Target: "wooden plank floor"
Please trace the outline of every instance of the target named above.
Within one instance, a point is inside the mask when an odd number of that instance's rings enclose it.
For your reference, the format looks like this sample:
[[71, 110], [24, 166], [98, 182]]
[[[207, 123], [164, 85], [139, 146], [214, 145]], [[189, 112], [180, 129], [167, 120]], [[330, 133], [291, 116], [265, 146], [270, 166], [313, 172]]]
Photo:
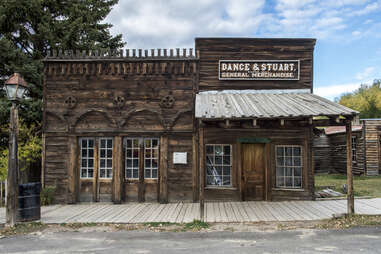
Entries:
[[[136, 223], [159, 222], [167, 222], [186, 223], [200, 218], [199, 213], [199, 203], [180, 203], [161, 204], [155, 203], [128, 203], [119, 205], [115, 205], [110, 203], [92, 203], [72, 205], [64, 205], [44, 206], [41, 211], [43, 223], [73, 223], [77, 222], [82, 223], [90, 222], [105, 223]], [[346, 213], [346, 200], [329, 200], [327, 201], [309, 201], [261, 202], [207, 202], [205, 205], [204, 217], [207, 222], [244, 222], [295, 221], [318, 220], [332, 218], [334, 214]], [[355, 210], [357, 214], [362, 214], [381, 215], [381, 198], [373, 199], [355, 199]], [[5, 208], [0, 208], [0, 223], [5, 223]]]

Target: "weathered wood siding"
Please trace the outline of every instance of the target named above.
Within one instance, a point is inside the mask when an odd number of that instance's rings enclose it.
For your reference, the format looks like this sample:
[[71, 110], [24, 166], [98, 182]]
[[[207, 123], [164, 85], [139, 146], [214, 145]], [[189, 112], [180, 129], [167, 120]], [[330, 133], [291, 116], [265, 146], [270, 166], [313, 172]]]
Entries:
[[[312, 90], [313, 86], [313, 52], [315, 43], [315, 39], [263, 39], [241, 38], [196, 38], [196, 48], [199, 52], [200, 62], [200, 81], [199, 86], [200, 90], [244, 89], [296, 89], [303, 88]], [[290, 81], [282, 80], [239, 81], [235, 80], [233, 81], [219, 80], [218, 73], [218, 60], [300, 60], [300, 80], [294, 80]]]
[[[331, 167], [332, 173], [341, 173], [346, 174], [347, 170], [347, 166], [346, 143], [346, 134], [344, 133], [329, 135], [330, 143], [330, 153]], [[363, 144], [364, 140], [361, 130], [357, 132], [352, 132], [352, 136], [356, 136], [356, 155], [357, 161], [352, 163], [352, 168], [353, 174], [365, 174], [364, 155], [364, 148]]]
[[366, 152], [365, 151], [366, 159], [366, 175], [376, 175], [381, 174], [381, 157], [380, 153], [381, 153], [380, 149], [381, 135], [381, 119], [367, 119], [363, 121], [365, 140], [365, 145], [364, 145]]
[[[71, 58], [62, 56], [48, 58], [45, 63], [44, 105], [43, 122], [45, 137], [44, 180], [46, 185], [57, 185], [56, 202], [61, 203], [78, 201], [78, 193], [70, 193], [74, 191], [78, 192], [81, 188], [79, 181], [79, 162], [77, 166], [75, 176], [69, 176], [69, 164], [70, 158], [68, 136], [77, 138], [83, 137], [118, 137], [154, 137], [159, 138], [164, 135], [168, 136], [169, 141], [168, 176], [169, 193], [170, 200], [187, 199], [192, 200], [192, 134], [194, 130], [193, 119], [194, 105], [193, 101], [198, 79], [198, 60], [193, 54], [173, 57], [173, 51], [165, 51], [165, 56], [157, 57], [149, 57], [139, 56], [123, 58], [101, 56], [93, 59], [80, 54]], [[126, 201], [137, 200], [138, 190], [138, 181], [130, 181], [124, 180], [120, 187], [112, 186], [115, 181], [101, 181], [100, 188], [101, 193], [112, 193], [112, 198], [122, 199]], [[145, 201], [158, 201], [158, 180], [146, 179], [144, 186]], [[188, 151], [188, 164], [179, 166], [171, 163], [173, 151]], [[121, 195], [114, 195], [120, 188], [124, 191]], [[87, 191], [91, 194], [93, 189], [88, 185]]]
[[[212, 126], [205, 128], [205, 144], [231, 144], [233, 148], [232, 177], [232, 188], [206, 188], [205, 193], [205, 199], [210, 201], [227, 200], [240, 200], [239, 164], [241, 163], [241, 158], [237, 151], [240, 144], [236, 139], [241, 138], [255, 137], [258, 138], [268, 138], [272, 141], [269, 145], [269, 150], [267, 155], [268, 173], [265, 189], [267, 200], [311, 199], [314, 199], [314, 188], [312, 162], [311, 158], [312, 138], [310, 134], [310, 127], [289, 127], [291, 126], [281, 127], [274, 124], [267, 128], [262, 128], [258, 129], [254, 128], [226, 129], [217, 128]], [[302, 189], [293, 190], [287, 189], [279, 189], [275, 187], [275, 149], [276, 145], [298, 145], [302, 146], [302, 152], [303, 156], [302, 163], [303, 167], [302, 178]], [[220, 135], [223, 131], [224, 135]]]
[[330, 173], [331, 169], [331, 153], [330, 142], [329, 137], [324, 134], [319, 134], [314, 136], [313, 145], [314, 167], [314, 173]]
[[[339, 133], [328, 135], [322, 134], [319, 136], [315, 136], [314, 141], [314, 155], [315, 173], [337, 173], [346, 174], [347, 170], [346, 139], [346, 133]], [[353, 164], [352, 168], [353, 174], [359, 175], [365, 173], [365, 159], [364, 140], [363, 131], [356, 131], [352, 132], [352, 136], [356, 136], [356, 156], [357, 160]]]

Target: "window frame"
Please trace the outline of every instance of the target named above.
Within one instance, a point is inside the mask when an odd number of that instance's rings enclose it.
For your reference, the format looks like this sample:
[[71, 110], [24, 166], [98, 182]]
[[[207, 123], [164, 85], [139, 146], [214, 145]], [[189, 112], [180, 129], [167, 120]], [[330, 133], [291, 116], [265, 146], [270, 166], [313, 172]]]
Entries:
[[[101, 179], [106, 180], [113, 179], [113, 170], [114, 164], [113, 160], [114, 154], [114, 141], [113, 137], [102, 137], [98, 138], [98, 178]], [[105, 167], [102, 167], [102, 169], [105, 169], [105, 177], [101, 177], [101, 159], [103, 159], [105, 160]], [[108, 149], [109, 150], [111, 150], [111, 167], [112, 168], [108, 167], [108, 160], [110, 160], [110, 159], [107, 154]], [[105, 148], [102, 148], [101, 146], [101, 142], [102, 140], [106, 140]], [[111, 140], [112, 144], [111, 148], [108, 148], [107, 145], [108, 144], [107, 140]], [[103, 157], [101, 158], [101, 150], [104, 149], [105, 149], [105, 157]], [[108, 175], [107, 173], [110, 169], [111, 171], [111, 177], [106, 176]]]
[[[233, 145], [231, 144], [205, 144], [205, 156], [204, 160], [205, 166], [205, 187], [208, 188], [229, 188], [233, 187], [233, 158]], [[213, 146], [213, 162], [212, 166], [216, 167], [217, 166], [221, 166], [221, 173], [222, 183], [224, 182], [223, 179], [225, 175], [224, 174], [224, 170], [223, 168], [228, 166], [231, 169], [229, 170], [230, 184], [228, 185], [209, 185], [207, 179], [209, 175], [208, 174], [207, 169], [208, 165], [207, 160], [207, 156], [211, 154], [207, 154], [207, 147], [209, 146]], [[218, 146], [222, 146], [223, 150], [225, 146], [229, 146], [230, 148], [230, 155], [229, 153], [230, 161], [230, 165], [224, 164], [223, 157], [222, 158], [222, 163], [220, 164], [215, 164], [215, 158], [216, 156], [215, 151], [215, 147]], [[220, 155], [224, 157], [224, 154]]]
[[[95, 169], [95, 162], [96, 158], [95, 154], [96, 148], [96, 139], [93, 137], [80, 137], [79, 139], [80, 157], [80, 165], [79, 169], [80, 179], [93, 179], [95, 174], [94, 175]], [[82, 155], [82, 149], [83, 151], [82, 142], [84, 140], [86, 140], [87, 144], [86, 148], [87, 152], [87, 156], [84, 158]], [[89, 157], [88, 155], [89, 151], [89, 147], [88, 144], [89, 140], [92, 140], [93, 142], [93, 148], [92, 146], [93, 153], [93, 157]], [[89, 159], [92, 159], [93, 161], [93, 168], [92, 166], [93, 173], [91, 177], [89, 177], [89, 168], [88, 163], [89, 165]], [[87, 162], [87, 166], [85, 167], [82, 166], [82, 160], [85, 159], [86, 159]], [[82, 174], [82, 170], [85, 169], [86, 169], [86, 177], [83, 177]]]
[[[302, 145], [285, 144], [287, 145], [278, 144], [280, 145], [275, 145], [275, 153], [274, 151], [275, 159], [275, 181], [273, 186], [275, 186], [275, 189], [290, 190], [303, 190], [304, 186], [303, 182], [304, 180], [304, 162], [303, 164], [304, 156], [304, 150]], [[291, 165], [293, 166], [280, 165], [278, 166], [278, 159], [277, 150], [280, 146], [284, 148], [289, 147], [295, 148], [293, 147], [299, 147], [300, 149], [300, 161], [300, 166], [297, 166]], [[277, 168], [281, 167], [285, 168], [284, 171], [284, 175], [282, 175], [284, 178], [284, 186], [278, 186], [278, 182], [277, 178], [279, 177], [277, 174]], [[286, 177], [290, 176], [286, 176], [286, 166], [287, 168], [291, 168], [293, 169], [292, 174], [292, 178], [293, 186], [286, 186]], [[300, 186], [295, 187], [295, 173], [294, 168], [298, 168], [300, 167], [301, 170], [300, 175]], [[294, 157], [293, 153], [292, 154], [291, 159], [293, 162], [294, 158]], [[283, 158], [289, 157], [284, 154]]]
[[[143, 142], [143, 152], [144, 166], [143, 170], [144, 174], [144, 179], [151, 180], [158, 180], [159, 176], [160, 164], [160, 137], [144, 137], [128, 136], [123, 138], [124, 150], [125, 154], [124, 159], [125, 164], [124, 171], [125, 176], [124, 179], [130, 181], [134, 181], [139, 180], [139, 170], [140, 162], [141, 142]], [[127, 170], [133, 170], [134, 170], [133, 161], [136, 158], [138, 162], [137, 170], [138, 170], [136, 179], [135, 177], [128, 177]], [[127, 145], [127, 140], [138, 140], [139, 144], [138, 148], [133, 147], [129, 149]], [[152, 165], [152, 160], [157, 159], [157, 164], [156, 171], [157, 169], [156, 177], [152, 177], [152, 171], [156, 169]], [[148, 149], [151, 151], [156, 150], [157, 157], [153, 157], [151, 152], [151, 157], [146, 157], [146, 149]], [[156, 140], [158, 145], [157, 148], [152, 148], [152, 140]], [[132, 159], [132, 167], [127, 167], [127, 159]], [[138, 158], [133, 157], [133, 152], [135, 149], [138, 150]], [[146, 160], [151, 160], [151, 166], [146, 169]], [[127, 157], [127, 150], [132, 150], [132, 157]], [[146, 145], [146, 140], [150, 140], [151, 147], [147, 148]], [[146, 170], [150, 170], [150, 177], [146, 177]], [[133, 176], [133, 171], [132, 172], [132, 176]]]
[[352, 158], [352, 163], [355, 164], [357, 163], [357, 137], [356, 135], [352, 135], [351, 138], [351, 142]]

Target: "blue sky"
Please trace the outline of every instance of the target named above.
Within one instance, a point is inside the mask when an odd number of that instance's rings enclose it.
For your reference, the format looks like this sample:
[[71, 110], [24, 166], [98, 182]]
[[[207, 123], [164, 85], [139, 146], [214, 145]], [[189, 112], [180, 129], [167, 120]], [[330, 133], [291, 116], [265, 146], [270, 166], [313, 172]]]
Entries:
[[142, 1], [130, 0], [119, 0], [118, 4], [113, 9], [105, 21], [114, 25], [111, 30], [113, 34], [122, 33], [128, 48], [173, 48], [194, 47], [194, 37], [211, 37], [220, 36], [269, 38], [274, 37], [301, 37], [316, 38], [317, 42], [314, 54], [314, 93], [332, 99], [343, 93], [352, 91], [359, 87], [361, 83], [370, 84], [375, 79], [381, 79], [381, 0], [273, 0], [269, 1], [261, 0], [146, 0]]

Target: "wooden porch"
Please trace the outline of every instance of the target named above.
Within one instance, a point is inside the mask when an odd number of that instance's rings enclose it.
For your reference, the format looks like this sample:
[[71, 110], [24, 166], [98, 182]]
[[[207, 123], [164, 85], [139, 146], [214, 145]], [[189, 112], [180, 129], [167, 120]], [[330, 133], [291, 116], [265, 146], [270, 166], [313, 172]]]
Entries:
[[[45, 223], [135, 223], [158, 222], [187, 223], [199, 218], [199, 203], [171, 203], [167, 204], [151, 203], [132, 203], [117, 205], [109, 203], [89, 203], [87, 204], [42, 206], [41, 221]], [[295, 201], [273, 202], [258, 201], [238, 202], [205, 202], [204, 218], [206, 222], [258, 222], [291, 221], [306, 221], [327, 219], [332, 218], [334, 214], [341, 214], [347, 212], [347, 200], [330, 200], [328, 201]], [[356, 214], [381, 215], [381, 198], [373, 199], [355, 199], [355, 210]], [[5, 223], [5, 208], [0, 208], [0, 223]]]

